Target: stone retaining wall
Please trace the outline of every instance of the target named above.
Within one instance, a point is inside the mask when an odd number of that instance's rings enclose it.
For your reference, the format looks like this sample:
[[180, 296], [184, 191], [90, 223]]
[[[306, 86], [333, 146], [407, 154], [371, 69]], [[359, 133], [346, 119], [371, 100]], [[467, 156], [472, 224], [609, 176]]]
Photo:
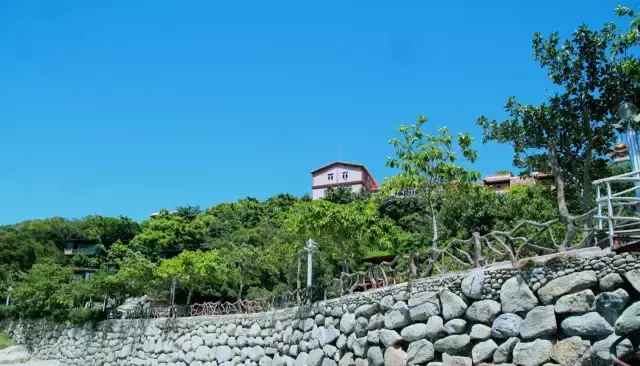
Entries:
[[520, 270], [504, 265], [432, 278], [318, 303], [305, 308], [295, 308], [259, 314], [171, 319], [133, 320], [114, 320], [81, 327], [44, 322], [15, 322], [4, 325], [17, 343], [26, 345], [38, 358], [60, 360], [63, 365], [157, 365], [175, 366], [246, 365], [303, 365], [322, 366], [343, 365], [384, 366], [385, 353], [393, 353], [394, 344], [405, 350], [409, 365], [477, 365], [487, 363], [535, 366], [550, 364], [571, 365], [609, 365], [611, 343], [620, 340], [615, 352], [621, 357], [631, 357], [638, 349], [640, 326], [640, 257], [589, 251], [551, 257], [529, 263]]

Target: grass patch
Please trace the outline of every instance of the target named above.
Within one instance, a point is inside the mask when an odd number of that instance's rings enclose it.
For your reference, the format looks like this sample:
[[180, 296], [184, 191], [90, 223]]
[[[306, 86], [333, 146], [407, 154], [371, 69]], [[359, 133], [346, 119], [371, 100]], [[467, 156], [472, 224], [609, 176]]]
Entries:
[[14, 344], [13, 343], [11, 339], [4, 333], [1, 330], [0, 332], [0, 349], [4, 349]]

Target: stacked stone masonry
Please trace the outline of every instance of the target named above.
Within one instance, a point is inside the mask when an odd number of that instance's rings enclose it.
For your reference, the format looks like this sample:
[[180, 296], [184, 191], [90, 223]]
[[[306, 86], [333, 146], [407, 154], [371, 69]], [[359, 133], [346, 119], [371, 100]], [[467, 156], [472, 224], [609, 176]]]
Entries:
[[620, 339], [615, 351], [617, 357], [629, 357], [638, 352], [640, 333], [640, 257], [628, 254], [617, 255], [600, 252], [574, 256], [560, 255], [538, 262], [525, 263], [521, 269], [502, 266], [432, 278], [317, 303], [309, 307], [288, 309], [258, 314], [170, 319], [132, 320], [112, 320], [82, 327], [44, 322], [14, 322], [3, 325], [16, 341], [27, 346], [37, 358], [58, 360], [65, 365], [137, 365], [182, 366], [243, 365], [382, 366], [395, 355], [406, 356], [408, 365], [465, 366], [489, 364], [533, 366], [546, 365], [611, 365], [611, 345]]

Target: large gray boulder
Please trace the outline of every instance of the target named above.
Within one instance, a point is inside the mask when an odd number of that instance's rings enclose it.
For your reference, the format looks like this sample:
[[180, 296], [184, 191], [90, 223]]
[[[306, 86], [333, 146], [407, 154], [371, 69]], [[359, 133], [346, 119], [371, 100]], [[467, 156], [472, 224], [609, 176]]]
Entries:
[[599, 286], [601, 291], [611, 291], [621, 287], [624, 285], [624, 280], [619, 274], [615, 273], [610, 273], [603, 277], [599, 281]]
[[577, 362], [580, 360], [588, 360], [589, 356], [588, 354], [590, 347], [590, 342], [579, 337], [575, 336], [558, 341], [553, 347], [551, 358], [562, 366], [581, 366], [586, 362]]
[[437, 297], [433, 296], [423, 297], [415, 299], [409, 303], [409, 314], [412, 321], [424, 321], [431, 317], [440, 313], [440, 308], [439, 303]]
[[592, 310], [595, 299], [595, 296], [592, 290], [588, 289], [579, 292], [562, 296], [555, 302], [555, 311], [559, 314], [580, 314], [588, 312]]
[[463, 355], [469, 352], [471, 345], [471, 341], [470, 336], [465, 334], [466, 335], [451, 335], [441, 339], [437, 340], [434, 344], [435, 350], [441, 353], [447, 353], [453, 355]]
[[426, 336], [429, 340], [433, 341], [446, 335], [446, 331], [444, 329], [444, 323], [443, 319], [439, 316], [433, 316], [429, 318], [426, 324]]
[[523, 319], [519, 316], [515, 314], [508, 313], [499, 315], [494, 321], [491, 328], [491, 336], [498, 339], [502, 339], [519, 336], [520, 330]]
[[353, 357], [354, 356], [353, 353], [349, 352], [348, 352], [343, 355], [338, 364], [340, 366], [353, 366], [355, 365], [355, 361]]
[[615, 323], [615, 331], [617, 335], [625, 336], [631, 334], [640, 330], [640, 301], [636, 302], [627, 308], [618, 318]]
[[534, 308], [538, 303], [538, 299], [521, 276], [516, 276], [505, 281], [500, 290], [500, 300], [502, 307], [502, 312], [507, 313], [517, 313], [526, 312]]
[[[591, 366], [608, 366], [612, 365], [612, 348], [614, 343], [618, 341], [620, 337], [614, 334], [604, 339], [594, 343], [591, 349]], [[633, 352], [633, 345], [629, 339], [625, 339], [616, 345], [615, 350], [615, 354], [617, 358], [625, 357]]]
[[[307, 353], [303, 352], [302, 352], [298, 354], [295, 361], [295, 366], [304, 366], [308, 365], [308, 360], [309, 356]], [[217, 363], [220, 364], [220, 362]]]
[[411, 320], [408, 306], [402, 302], [397, 302], [385, 315], [384, 322], [385, 328], [390, 329], [394, 329], [401, 328], [411, 323]]
[[367, 340], [366, 336], [361, 338], [356, 338], [354, 342], [352, 347], [354, 355], [360, 357], [364, 357], [365, 355], [367, 344]]
[[452, 319], [445, 323], [444, 326], [445, 331], [449, 334], [457, 334], [464, 333], [466, 329], [467, 323], [464, 319]]
[[520, 342], [515, 345], [513, 352], [513, 362], [518, 365], [525, 366], [538, 366], [542, 365], [550, 360], [553, 347], [553, 344], [547, 340], [538, 339], [532, 342]]
[[379, 306], [376, 302], [371, 304], [365, 304], [358, 307], [355, 311], [355, 316], [358, 317], [363, 317], [370, 318], [370, 317], [378, 312]]
[[445, 354], [442, 355], [442, 366], [472, 366], [472, 359], [468, 357], [457, 356], [451, 355], [445, 353]]
[[493, 300], [483, 300], [475, 302], [468, 307], [466, 311], [466, 318], [474, 322], [482, 323], [487, 324], [491, 324], [496, 317], [501, 311], [501, 304]]
[[482, 294], [485, 275], [483, 269], [475, 269], [468, 274], [468, 275], [464, 277], [461, 283], [461, 289], [464, 295], [468, 298], [477, 300], [482, 298]]
[[351, 313], [346, 313], [342, 315], [340, 322], [340, 330], [342, 334], [348, 335], [354, 331], [355, 330], [356, 322], [356, 318], [355, 314]]
[[408, 359], [407, 360], [409, 365], [423, 364], [434, 359], [435, 353], [433, 344], [427, 340], [423, 339], [410, 343], [407, 352]]
[[610, 334], [614, 332], [614, 328], [601, 316], [596, 312], [591, 312], [586, 314], [578, 316], [572, 316], [565, 319], [561, 322], [561, 329], [564, 334], [570, 336], [578, 336], [590, 339], [601, 339], [605, 338]]
[[340, 332], [336, 328], [332, 327], [326, 327], [322, 326], [315, 329], [312, 333], [313, 338], [318, 340], [321, 347], [322, 346], [333, 343], [339, 336]]
[[498, 346], [493, 340], [490, 339], [479, 343], [474, 346], [472, 350], [472, 359], [474, 364], [475, 364], [489, 360], [491, 360], [494, 353]]
[[400, 348], [392, 347], [388, 347], [385, 351], [384, 358], [385, 366], [406, 366], [408, 357], [406, 352], [405, 352]]
[[370, 347], [367, 352], [367, 356], [368, 364], [370, 366], [384, 366], [384, 357], [383, 352], [380, 347], [374, 346], [376, 347]]
[[597, 277], [595, 271], [581, 271], [583, 272], [578, 272], [559, 277], [549, 282], [538, 290], [539, 297], [543, 304], [549, 304], [560, 297], [567, 294], [576, 292], [587, 289], [596, 287], [598, 283]]
[[520, 335], [525, 339], [529, 339], [549, 337], [555, 336], [557, 331], [557, 326], [554, 308], [551, 304], [547, 306], [542, 306], [536, 307], [529, 312], [521, 324], [520, 331]]
[[483, 324], [477, 324], [473, 325], [470, 332], [470, 336], [472, 340], [485, 340], [491, 337], [491, 327], [488, 326]]
[[497, 364], [506, 363], [512, 361], [512, 352], [515, 347], [520, 341], [520, 339], [516, 337], [511, 337], [504, 342], [498, 346], [493, 355], [493, 362]]
[[384, 327], [384, 315], [377, 313], [379, 314], [375, 314], [370, 317], [369, 322], [367, 329], [370, 330], [378, 329]]
[[367, 335], [367, 342], [371, 344], [379, 344], [380, 342], [379, 333], [381, 332], [378, 330], [371, 330], [373, 331], [369, 331]]
[[232, 359], [234, 354], [233, 350], [229, 347], [225, 345], [220, 346], [216, 347], [214, 355], [216, 360], [218, 363], [222, 363], [228, 361]]
[[124, 301], [120, 306], [116, 307], [115, 313], [122, 319], [130, 318], [140, 316], [139, 312], [140, 313], [146, 313], [150, 311], [151, 307], [151, 298], [145, 295], [144, 296], [127, 298]]
[[321, 366], [337, 366], [337, 362], [335, 360], [325, 357], [322, 362]]
[[426, 337], [427, 335], [427, 325], [423, 323], [416, 323], [403, 328], [400, 334], [403, 339], [409, 342], [417, 341]]
[[594, 310], [600, 314], [604, 318], [613, 326], [620, 315], [621, 315], [629, 301], [629, 294], [623, 289], [618, 289], [611, 292], [604, 292], [599, 294], [595, 299]]
[[465, 314], [467, 308], [467, 304], [462, 298], [450, 291], [445, 289], [441, 291], [439, 295], [442, 306], [442, 315], [444, 320], [448, 320], [460, 317]]
[[366, 335], [367, 334], [368, 326], [368, 319], [364, 317], [358, 317], [356, 320], [355, 332], [356, 336], [361, 337]]
[[640, 293], [640, 269], [635, 269], [625, 273], [624, 275], [627, 280], [632, 286], [634, 288], [636, 292]]
[[308, 355], [307, 361], [307, 365], [312, 366], [321, 366], [323, 358], [325, 357], [324, 353], [322, 349], [315, 349], [311, 351], [310, 351]]
[[213, 355], [210, 348], [206, 346], [199, 346], [196, 350], [194, 356], [195, 359], [200, 361], [207, 362], [212, 360], [213, 359]]
[[403, 338], [394, 330], [385, 329], [381, 329], [379, 332], [379, 338], [381, 343], [386, 347], [393, 345], [399, 341]]

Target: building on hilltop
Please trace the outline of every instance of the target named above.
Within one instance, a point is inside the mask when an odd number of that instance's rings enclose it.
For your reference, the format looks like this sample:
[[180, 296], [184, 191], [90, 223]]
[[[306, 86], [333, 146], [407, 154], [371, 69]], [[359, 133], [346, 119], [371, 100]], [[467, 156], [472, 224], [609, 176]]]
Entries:
[[327, 189], [341, 187], [349, 187], [353, 193], [370, 192], [377, 190], [378, 185], [374, 177], [364, 165], [337, 161], [323, 166], [311, 172], [312, 178], [312, 199], [317, 200], [325, 197]]
[[[76, 256], [87, 257], [97, 257], [103, 253], [103, 248], [99, 240], [85, 239], [69, 239], [64, 245], [63, 252], [65, 256], [72, 257]], [[72, 270], [75, 277], [81, 279], [88, 279], [98, 270], [88, 265], [73, 265]]]
[[487, 176], [483, 178], [482, 182], [484, 186], [492, 190], [500, 193], [509, 191], [513, 187], [519, 185], [527, 185], [540, 184], [553, 185], [553, 175], [547, 173], [537, 172], [533, 172], [529, 175], [515, 176], [510, 172], [502, 172], [491, 176]]
[[100, 254], [100, 243], [98, 240], [82, 239], [69, 239], [64, 245], [64, 255], [67, 256], [81, 255], [94, 256]]

